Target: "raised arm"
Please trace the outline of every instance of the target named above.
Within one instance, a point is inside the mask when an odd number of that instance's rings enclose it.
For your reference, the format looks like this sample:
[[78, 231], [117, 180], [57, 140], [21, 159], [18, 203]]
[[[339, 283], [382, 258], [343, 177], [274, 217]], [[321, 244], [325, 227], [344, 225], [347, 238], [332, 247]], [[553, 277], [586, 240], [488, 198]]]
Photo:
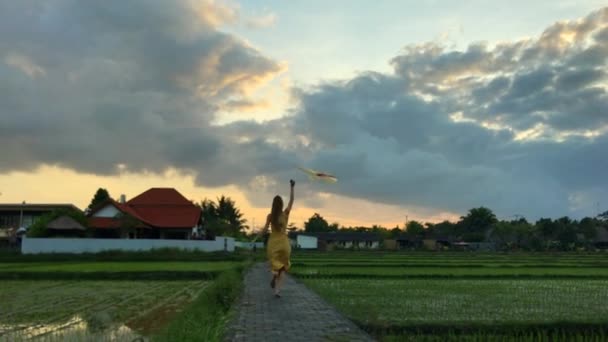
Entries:
[[288, 203], [287, 207], [285, 210], [286, 213], [289, 214], [292, 208], [294, 200], [294, 191], [295, 181], [291, 180], [290, 180], [290, 199]]

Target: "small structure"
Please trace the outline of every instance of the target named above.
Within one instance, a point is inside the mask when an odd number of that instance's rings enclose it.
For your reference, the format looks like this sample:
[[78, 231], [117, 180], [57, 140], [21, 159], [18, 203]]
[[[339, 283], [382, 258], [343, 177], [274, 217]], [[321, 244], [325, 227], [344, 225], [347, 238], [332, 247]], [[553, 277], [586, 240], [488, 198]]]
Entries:
[[307, 236], [313, 236], [317, 238], [317, 243], [318, 249], [322, 250], [345, 249], [378, 249], [382, 241], [381, 235], [377, 233], [367, 232], [346, 232], [341, 231], [337, 232], [309, 233], [306, 233]]
[[423, 239], [420, 238], [406, 233], [404, 233], [397, 235], [395, 239], [397, 246], [398, 249], [418, 249], [422, 247], [423, 245]]
[[[20, 240], [19, 235], [32, 225], [37, 219], [44, 215], [49, 214], [57, 210], [72, 210], [81, 211], [77, 207], [72, 204], [33, 204], [24, 202], [13, 204], [0, 204], [0, 246], [5, 245], [13, 246], [15, 243], [14, 239]], [[8, 233], [11, 228], [13, 233]], [[16, 233], [19, 229], [19, 234]]]
[[451, 240], [447, 237], [438, 237], [434, 238], [426, 238], [422, 240], [422, 246], [427, 249], [436, 251], [439, 250], [443, 250], [449, 248], [452, 244]]
[[46, 228], [50, 236], [73, 237], [83, 237], [87, 231], [86, 227], [85, 227], [71, 217], [65, 215], [59, 217], [52, 221], [47, 224]]
[[302, 234], [298, 234], [296, 240], [296, 244], [297, 248], [306, 249], [317, 249], [318, 247], [318, 238], [315, 236], [306, 235]]

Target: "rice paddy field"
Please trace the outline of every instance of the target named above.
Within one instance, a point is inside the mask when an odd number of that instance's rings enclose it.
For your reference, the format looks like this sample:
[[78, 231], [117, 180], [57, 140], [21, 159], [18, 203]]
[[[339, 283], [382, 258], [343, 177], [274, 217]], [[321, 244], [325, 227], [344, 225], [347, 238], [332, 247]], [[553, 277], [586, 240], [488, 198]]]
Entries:
[[[216, 282], [217, 277], [229, 271], [242, 270], [244, 261], [189, 261], [164, 262], [152, 261], [88, 261], [84, 262], [58, 261], [0, 262], [0, 341], [162, 341], [172, 339], [163, 329], [182, 317], [184, 321], [189, 321], [188, 310], [200, 303], [210, 308], [214, 306], [212, 295], [207, 294]], [[220, 334], [223, 322], [213, 322], [207, 325], [219, 331], [203, 332], [200, 337], [204, 340], [211, 334]], [[220, 287], [224, 288], [236, 285], [223, 283]], [[218, 310], [217, 317], [224, 314]]]
[[382, 341], [604, 341], [608, 340], [608, 254], [597, 253], [591, 254], [484, 254], [461, 252], [441, 253], [355, 252], [295, 252], [291, 273], [364, 329]]
[[59, 341], [70, 339], [76, 341], [85, 335], [89, 339], [117, 336], [130, 340], [153, 333], [158, 324], [192, 300], [209, 285], [207, 281], [24, 281], [4, 281], [0, 293], [0, 300], [3, 304], [0, 310], [0, 340], [30, 340]]

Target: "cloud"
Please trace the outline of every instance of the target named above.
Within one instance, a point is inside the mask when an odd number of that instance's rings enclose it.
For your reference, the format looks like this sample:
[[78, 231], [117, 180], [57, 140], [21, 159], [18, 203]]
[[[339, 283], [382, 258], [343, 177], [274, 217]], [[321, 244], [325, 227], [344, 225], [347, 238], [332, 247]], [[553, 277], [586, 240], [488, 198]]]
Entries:
[[265, 13], [267, 14], [257, 16], [253, 16], [247, 19], [245, 23], [246, 27], [257, 29], [262, 28], [266, 28], [271, 27], [275, 25], [277, 20], [277, 15], [274, 13]]
[[520, 214], [530, 217], [587, 214], [588, 204], [608, 195], [608, 165], [602, 156], [608, 148], [607, 85], [606, 72], [608, 7], [578, 20], [553, 24], [536, 38], [496, 44], [475, 42], [463, 51], [450, 51], [434, 42], [410, 46], [392, 59], [393, 73], [367, 71], [347, 80], [323, 82], [305, 89], [292, 89], [293, 106], [281, 118], [259, 122], [242, 120], [223, 125], [212, 124], [222, 110], [260, 107], [253, 93], [285, 70], [287, 65], [274, 60], [236, 36], [219, 30], [239, 19], [238, 7], [207, 1], [107, 1], [91, 4], [68, 0], [42, 2], [1, 2], [0, 12], [0, 143], [3, 147], [0, 172], [34, 169], [43, 163], [100, 175], [144, 172], [159, 173], [172, 168], [192, 175], [199, 186], [218, 187], [233, 184], [244, 190], [252, 204], [265, 206], [274, 193], [285, 193], [286, 180], [295, 177], [295, 166], [303, 165], [337, 174], [339, 182], [331, 186], [298, 181], [299, 203], [314, 208], [333, 205], [331, 201], [362, 199], [403, 208], [425, 208], [425, 212], [462, 213], [475, 206], [489, 206], [501, 216]]
[[[487, 205], [502, 215], [522, 214], [530, 217], [591, 214], [589, 204], [608, 194], [608, 183], [600, 174], [608, 171], [608, 165], [598, 158], [608, 139], [601, 127], [608, 127], [605, 66], [606, 58], [603, 31], [608, 25], [608, 7], [575, 21], [555, 23], [535, 39], [501, 43], [491, 47], [485, 43], [474, 43], [464, 51], [448, 51], [434, 43], [410, 46], [392, 60], [395, 74], [364, 73], [350, 80], [322, 84], [312, 91], [300, 91], [300, 105], [293, 119], [297, 133], [311, 138], [315, 143], [310, 165], [339, 175], [340, 180], [334, 192], [344, 196], [368, 199], [387, 204], [416, 205], [460, 213], [474, 206]], [[527, 140], [520, 140], [522, 132], [530, 132]], [[457, 123], [453, 119], [456, 112], [463, 117]], [[583, 197], [587, 206], [581, 205]]]
[[[0, 14], [0, 50], [6, 53], [0, 60], [0, 101], [3, 105], [0, 126], [3, 155], [0, 165], [2, 171], [29, 169], [40, 164], [55, 164], [85, 172], [110, 174], [118, 172], [117, 165], [124, 164], [129, 171], [145, 171], [158, 172], [170, 167], [199, 171], [207, 164], [222, 160], [218, 155], [227, 149], [224, 136], [210, 125], [218, 109], [235, 98], [242, 98], [284, 70], [284, 65], [269, 58], [237, 37], [218, 31], [216, 26], [232, 20], [234, 14], [229, 8], [211, 1], [131, 1], [127, 3], [112, 1], [85, 4], [78, 1], [58, 0], [41, 3], [31, 2], [1, 2]], [[217, 184], [213, 174], [204, 172], [210, 183]]]

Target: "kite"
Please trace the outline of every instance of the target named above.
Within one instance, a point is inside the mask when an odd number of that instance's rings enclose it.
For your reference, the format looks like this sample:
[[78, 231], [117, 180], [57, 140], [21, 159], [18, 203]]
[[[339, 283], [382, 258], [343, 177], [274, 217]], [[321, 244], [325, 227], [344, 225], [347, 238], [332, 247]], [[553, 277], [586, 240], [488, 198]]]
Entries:
[[322, 172], [316, 171], [311, 169], [300, 167], [297, 168], [299, 169], [307, 174], [311, 180], [320, 180], [333, 183], [337, 182], [337, 178], [333, 175]]

